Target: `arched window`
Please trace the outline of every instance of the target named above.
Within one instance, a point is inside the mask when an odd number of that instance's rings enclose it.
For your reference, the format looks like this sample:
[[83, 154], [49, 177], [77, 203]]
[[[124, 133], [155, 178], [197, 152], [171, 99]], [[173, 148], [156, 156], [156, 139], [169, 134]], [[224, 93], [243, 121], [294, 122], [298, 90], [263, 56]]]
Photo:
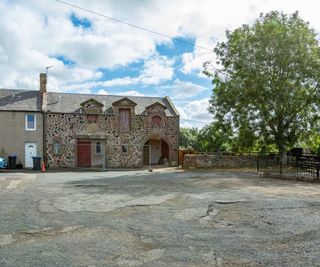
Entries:
[[152, 123], [155, 124], [160, 124], [162, 119], [161, 118], [160, 116], [153, 116], [152, 119]]

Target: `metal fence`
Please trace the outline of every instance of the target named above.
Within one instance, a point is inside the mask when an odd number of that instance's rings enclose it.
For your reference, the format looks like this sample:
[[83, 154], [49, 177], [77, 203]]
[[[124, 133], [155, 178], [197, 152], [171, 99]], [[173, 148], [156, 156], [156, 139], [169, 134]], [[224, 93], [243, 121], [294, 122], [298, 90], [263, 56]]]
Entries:
[[313, 180], [317, 180], [320, 181], [320, 156], [311, 155], [307, 155], [293, 156], [288, 155], [286, 160], [281, 160], [280, 155], [267, 155], [269, 156], [263, 155], [265, 156], [257, 156], [257, 172], [263, 172], [272, 175], [283, 176], [302, 177], [309, 178]]

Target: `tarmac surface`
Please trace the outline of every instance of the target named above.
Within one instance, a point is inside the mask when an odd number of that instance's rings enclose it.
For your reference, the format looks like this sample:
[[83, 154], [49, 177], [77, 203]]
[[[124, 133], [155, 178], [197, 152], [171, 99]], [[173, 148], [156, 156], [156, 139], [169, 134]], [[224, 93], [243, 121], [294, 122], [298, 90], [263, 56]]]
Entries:
[[219, 266], [320, 266], [320, 184], [262, 178], [249, 173], [218, 171], [190, 171], [186, 172], [173, 169], [164, 169], [151, 173], [141, 170], [132, 171], [29, 173], [0, 173], [0, 266], [4, 267], [89, 266]]

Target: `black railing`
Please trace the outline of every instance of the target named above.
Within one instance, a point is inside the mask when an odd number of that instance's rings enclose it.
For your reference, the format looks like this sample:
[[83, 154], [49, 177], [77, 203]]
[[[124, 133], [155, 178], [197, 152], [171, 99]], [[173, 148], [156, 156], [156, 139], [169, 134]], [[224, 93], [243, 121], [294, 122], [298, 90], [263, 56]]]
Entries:
[[306, 155], [296, 156], [296, 157], [288, 155], [285, 160], [281, 160], [279, 155], [271, 155], [267, 156], [257, 156], [257, 172], [263, 172], [272, 175], [289, 176], [300, 177], [304, 177], [320, 181], [320, 157], [312, 155]]

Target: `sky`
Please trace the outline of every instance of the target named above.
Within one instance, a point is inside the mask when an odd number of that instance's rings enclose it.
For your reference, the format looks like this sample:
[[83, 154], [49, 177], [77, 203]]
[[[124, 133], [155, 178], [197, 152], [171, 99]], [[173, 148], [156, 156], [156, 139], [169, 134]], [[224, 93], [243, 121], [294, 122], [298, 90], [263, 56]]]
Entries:
[[0, 88], [38, 90], [39, 86], [39, 73], [45, 71], [45, 67], [52, 66], [48, 71], [48, 91], [53, 91], [92, 94], [144, 96], [169, 96], [179, 111], [182, 127], [202, 127], [213, 120], [207, 109], [213, 86], [210, 79], [203, 74], [203, 62], [214, 61], [213, 49], [216, 43], [224, 40], [226, 30], [232, 30], [244, 24], [251, 24], [260, 14], [275, 10], [291, 14], [296, 11], [319, 33], [320, 27], [319, 5], [316, 0], [218, 0], [89, 0], [63, 0], [65, 1], [110, 17], [114, 18], [176, 38], [172, 39], [134, 28], [127, 25], [68, 6], [54, 0], [0, 0]]

